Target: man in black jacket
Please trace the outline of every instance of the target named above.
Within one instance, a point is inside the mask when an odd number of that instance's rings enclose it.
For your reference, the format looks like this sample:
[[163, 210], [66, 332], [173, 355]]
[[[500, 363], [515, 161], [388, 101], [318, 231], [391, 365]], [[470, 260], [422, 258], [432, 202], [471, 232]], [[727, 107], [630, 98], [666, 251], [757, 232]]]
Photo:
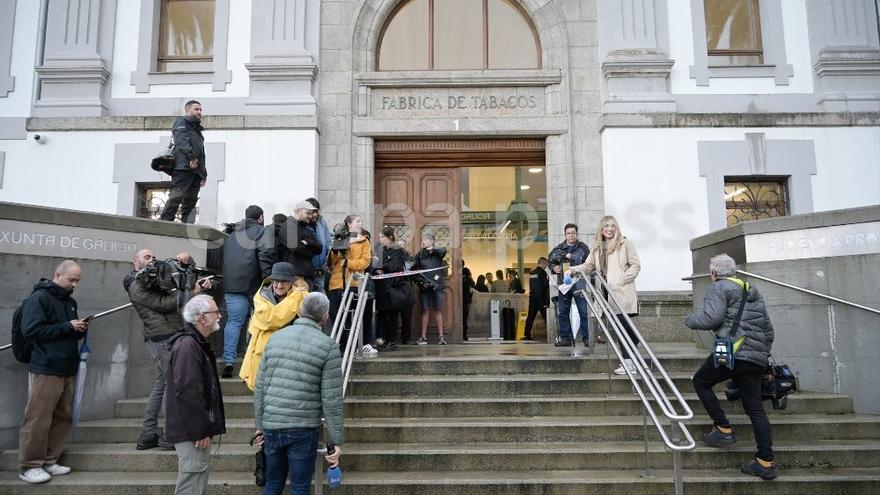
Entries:
[[69, 474], [71, 468], [57, 464], [72, 429], [72, 415], [75, 380], [79, 365], [78, 341], [85, 335], [89, 321], [77, 318], [77, 302], [71, 297], [81, 278], [81, 268], [74, 260], [65, 260], [55, 269], [53, 280], [41, 279], [22, 306], [21, 327], [24, 338], [33, 345], [31, 360], [28, 367], [29, 373], [28, 401], [20, 428], [18, 461], [21, 480], [31, 483], [45, 483], [55, 476]]
[[263, 225], [264, 219], [262, 207], [251, 205], [245, 210], [245, 219], [227, 227], [227, 236], [223, 245], [223, 271], [224, 281], [223, 285], [227, 316], [227, 321], [224, 328], [224, 340], [223, 355], [224, 367], [222, 377], [232, 378], [241, 330], [251, 311], [251, 301], [258, 290], [263, 279], [270, 274], [274, 260], [273, 233], [265, 230]]
[[211, 437], [226, 433], [224, 405], [216, 365], [216, 358], [206, 337], [219, 329], [221, 316], [214, 299], [207, 295], [201, 294], [193, 297], [184, 307], [183, 315], [186, 325], [170, 340], [170, 372], [168, 376], [166, 403], [166, 435], [168, 440], [174, 443], [178, 458], [178, 476], [175, 493], [182, 494], [206, 494], [209, 471]]
[[[445, 270], [440, 269], [424, 273], [416, 276], [420, 279], [416, 281], [420, 288], [420, 301], [422, 313], [421, 318], [421, 336], [415, 344], [420, 345], [428, 345], [426, 336], [430, 313], [434, 313], [439, 335], [437, 344], [448, 345], [444, 335], [443, 319], [445, 279]], [[417, 253], [413, 269], [422, 270], [443, 267], [447, 249], [434, 246], [435, 238], [432, 233], [423, 233], [421, 243], [422, 249]]]
[[[553, 345], [560, 346], [572, 346], [576, 336], [573, 334], [570, 316], [570, 311], [572, 303], [576, 305], [580, 320], [579, 330], [585, 346], [588, 346], [588, 309], [586, 299], [581, 295], [574, 295], [578, 291], [586, 289], [586, 279], [580, 278], [573, 287], [564, 294], [560, 293], [558, 297], [557, 307], [558, 319], [558, 335]], [[585, 262], [590, 252], [589, 247], [578, 239], [578, 225], [570, 223], [564, 226], [565, 240], [554, 248], [549, 255], [550, 265], [553, 273], [557, 275], [557, 286], [561, 283], [562, 275], [568, 267], [581, 264]]]
[[195, 100], [190, 100], [185, 105], [186, 115], [178, 118], [175, 122], [172, 130], [172, 134], [175, 147], [175, 165], [172, 175], [172, 188], [164, 210], [159, 220], [174, 221], [179, 207], [183, 223], [192, 223], [196, 220], [194, 212], [200, 188], [205, 185], [207, 177], [203, 131], [201, 124], [202, 112], [201, 104]]
[[532, 327], [538, 313], [540, 313], [546, 325], [547, 319], [546, 314], [546, 310], [550, 303], [549, 290], [549, 279], [546, 271], [550, 261], [544, 257], [538, 258], [537, 267], [532, 270], [529, 275], [529, 306], [527, 319], [525, 325], [525, 333], [524, 340], [534, 340], [531, 333]]
[[315, 227], [311, 222], [311, 212], [318, 210], [312, 204], [306, 201], [301, 201], [295, 206], [293, 215], [282, 225], [278, 261], [285, 261], [291, 263], [294, 268], [294, 286], [312, 291], [314, 287], [315, 270], [313, 264], [313, 257], [322, 253], [322, 246], [316, 235]]

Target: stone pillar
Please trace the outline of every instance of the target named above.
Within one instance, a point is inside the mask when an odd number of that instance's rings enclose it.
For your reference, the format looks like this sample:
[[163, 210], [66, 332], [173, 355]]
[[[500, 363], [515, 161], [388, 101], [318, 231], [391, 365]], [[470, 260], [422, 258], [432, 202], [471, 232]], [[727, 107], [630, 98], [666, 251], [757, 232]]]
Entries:
[[811, 50], [818, 106], [825, 111], [880, 111], [880, 42], [878, 38], [878, 14], [874, 0], [809, 0], [807, 4]]
[[675, 102], [669, 88], [669, 75], [674, 62], [668, 55], [667, 11], [666, 0], [608, 0], [599, 3], [600, 54], [604, 56], [602, 67], [604, 81], [603, 110], [609, 112], [675, 112]]
[[15, 14], [16, 0], [0, 0], [0, 11], [5, 12], [5, 16], [0, 17], [0, 98], [7, 97], [8, 93], [13, 92], [15, 79], [11, 74], [11, 62], [13, 43]]
[[101, 116], [106, 114], [109, 95], [108, 81], [111, 72], [116, 9], [116, 0], [49, 0], [47, 13], [45, 43], [43, 58], [36, 70], [39, 83], [38, 94], [33, 111], [33, 116]]
[[250, 95], [245, 103], [253, 114], [316, 114], [315, 98], [312, 92], [317, 70], [315, 58], [307, 45], [307, 16], [311, 16], [313, 9], [320, 9], [320, 0], [252, 0], [252, 11], [251, 62], [245, 65], [249, 72], [250, 82]]

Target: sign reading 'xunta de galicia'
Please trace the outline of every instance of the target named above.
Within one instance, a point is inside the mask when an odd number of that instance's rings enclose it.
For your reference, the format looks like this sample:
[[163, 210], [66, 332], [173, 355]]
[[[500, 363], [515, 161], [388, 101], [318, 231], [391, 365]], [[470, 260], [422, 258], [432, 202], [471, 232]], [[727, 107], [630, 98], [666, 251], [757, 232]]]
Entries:
[[467, 115], [530, 116], [544, 114], [545, 101], [543, 88], [460, 88], [422, 89], [418, 88], [402, 89], [374, 88], [371, 97], [372, 115], [418, 116]]

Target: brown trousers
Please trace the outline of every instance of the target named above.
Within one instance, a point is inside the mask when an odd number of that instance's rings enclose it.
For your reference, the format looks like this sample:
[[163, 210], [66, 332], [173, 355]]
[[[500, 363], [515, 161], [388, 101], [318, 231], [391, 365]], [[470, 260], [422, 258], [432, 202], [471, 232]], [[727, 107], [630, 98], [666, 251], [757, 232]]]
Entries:
[[28, 401], [20, 428], [18, 465], [22, 469], [37, 468], [47, 464], [52, 464], [57, 462], [70, 435], [72, 427], [72, 415], [75, 380], [75, 376], [67, 377], [29, 373]]

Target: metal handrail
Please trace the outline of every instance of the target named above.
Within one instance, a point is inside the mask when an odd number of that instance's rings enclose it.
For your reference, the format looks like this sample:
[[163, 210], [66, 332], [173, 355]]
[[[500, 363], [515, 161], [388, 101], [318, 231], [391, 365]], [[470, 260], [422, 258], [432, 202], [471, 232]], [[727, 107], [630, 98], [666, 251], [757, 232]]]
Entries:
[[[801, 287], [767, 277], [742, 270], [736, 270], [736, 274], [741, 274], [748, 277], [764, 281], [801, 292], [859, 309], [880, 315], [880, 310], [876, 309], [832, 296], [814, 291]], [[692, 281], [696, 279], [711, 277], [708, 272], [703, 274], [696, 274], [686, 277], [684, 277], [680, 280], [687, 281]]]
[[[588, 281], [586, 285], [587, 289], [576, 291], [584, 297], [597, 322], [607, 338], [607, 344], [619, 359], [635, 391], [642, 403], [645, 444], [645, 476], [651, 478], [648, 448], [646, 415], [650, 417], [666, 447], [672, 451], [673, 459], [673, 475], [674, 491], [676, 495], [683, 495], [683, 481], [681, 452], [694, 449], [696, 444], [685, 423], [693, 417], [693, 412], [682, 395], [649, 345], [622, 307], [610, 286], [598, 271], [593, 275], [607, 294], [607, 299], [598, 288]], [[661, 376], [663, 382], [672, 393], [682, 412], [678, 413], [663, 387], [639, 351], [635, 343], [616, 316], [620, 314], [630, 327]], [[654, 404], [659, 405], [663, 415], [670, 421], [670, 433], [666, 431], [665, 426], [654, 410]], [[634, 370], [625, 364], [621, 348], [628, 351]], [[609, 357], [609, 393], [610, 389], [610, 354]], [[588, 291], [593, 300], [585, 296]], [[621, 312], [615, 311], [611, 303]], [[643, 384], [647, 387], [647, 393], [643, 388]]]

